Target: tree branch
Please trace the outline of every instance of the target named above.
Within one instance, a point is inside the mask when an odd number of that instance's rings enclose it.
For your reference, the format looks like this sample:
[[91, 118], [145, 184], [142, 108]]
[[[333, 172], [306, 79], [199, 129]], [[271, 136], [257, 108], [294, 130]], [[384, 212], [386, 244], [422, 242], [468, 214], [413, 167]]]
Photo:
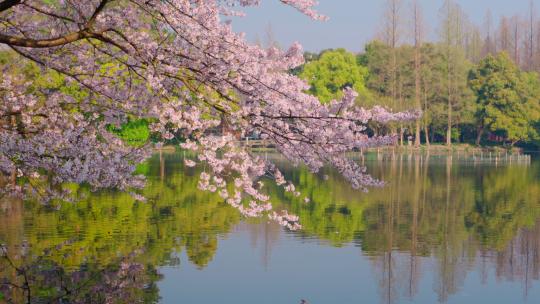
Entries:
[[6, 0], [1, 2], [0, 3], [0, 12], [6, 11], [12, 7], [21, 3], [21, 0]]
[[23, 3], [21, 4], [32, 9], [40, 13], [51, 17], [60, 19], [66, 21], [74, 23], [76, 23], [77, 22], [73, 19], [69, 17], [60, 15], [52, 12], [47, 11], [41, 8], [34, 6], [31, 5], [27, 3]]
[[1, 34], [0, 35], [0, 43], [6, 44], [12, 46], [24, 47], [35, 48], [46, 48], [59, 46], [67, 44], [74, 42], [78, 40], [89, 38], [99, 38], [99, 34], [91, 32], [86, 29], [80, 31], [68, 34], [60, 37], [47, 39], [36, 39], [17, 37]]
[[87, 27], [91, 28], [96, 19], [99, 14], [104, 8], [110, 0], [101, 0], [100, 3], [87, 23]]
[[[0, 43], [6, 44], [12, 46], [34, 48], [46, 48], [59, 46], [71, 43], [82, 39], [95, 38], [107, 43], [110, 43], [118, 47], [127, 53], [127, 49], [115, 43], [110, 39], [102, 35], [102, 32], [98, 33], [92, 31], [92, 27], [97, 17], [103, 10], [108, 3], [115, 0], [102, 0], [86, 24], [84, 29], [55, 38], [45, 39], [35, 39], [11, 36], [9, 35], [0, 34]], [[6, 0], [0, 3], [0, 12], [1, 12], [21, 3], [21, 0]], [[34, 7], [30, 7], [37, 11], [51, 16], [57, 18], [73, 22], [73, 19], [46, 12]]]

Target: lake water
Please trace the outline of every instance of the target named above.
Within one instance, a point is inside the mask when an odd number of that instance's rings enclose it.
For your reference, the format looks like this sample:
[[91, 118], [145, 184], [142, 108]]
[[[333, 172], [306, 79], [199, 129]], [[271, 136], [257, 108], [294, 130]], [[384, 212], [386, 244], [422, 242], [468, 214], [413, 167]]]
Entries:
[[92, 193], [83, 187], [71, 186], [80, 198], [77, 203], [46, 207], [36, 202], [0, 201], [0, 243], [5, 244], [6, 258], [0, 259], [0, 301], [24, 302], [30, 299], [36, 303], [63, 303], [60, 298], [69, 298], [74, 303], [99, 303], [112, 299], [123, 299], [122, 303], [299, 303], [303, 300], [309, 303], [540, 303], [540, 162], [524, 163], [473, 163], [454, 157], [401, 155], [380, 160], [372, 153], [364, 160], [370, 172], [388, 183], [385, 187], [365, 193], [353, 190], [337, 173], [329, 169], [314, 176], [303, 168], [293, 168], [271, 154], [287, 177], [298, 185], [303, 195], [312, 198], [308, 204], [266, 183], [276, 209], [286, 209], [301, 217], [302, 231], [291, 232], [265, 220], [243, 219], [216, 195], [198, 191], [196, 185], [201, 168], [189, 169], [183, 166], [183, 152], [157, 154], [138, 170], [148, 176], [148, 187], [143, 191], [149, 202], [134, 202], [129, 195], [111, 191]]

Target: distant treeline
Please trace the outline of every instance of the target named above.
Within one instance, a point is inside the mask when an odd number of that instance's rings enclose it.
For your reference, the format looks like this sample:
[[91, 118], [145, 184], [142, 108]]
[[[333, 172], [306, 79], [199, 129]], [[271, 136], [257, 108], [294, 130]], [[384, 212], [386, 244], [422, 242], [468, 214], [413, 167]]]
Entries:
[[536, 21], [533, 4], [527, 18], [518, 16], [502, 17], [497, 28], [493, 24], [491, 13], [487, 12], [483, 29], [471, 23], [459, 5], [450, 0], [445, 1], [439, 12], [438, 40], [433, 42], [425, 41], [421, 9], [416, 1], [412, 1], [411, 9], [406, 13], [404, 0], [388, 0], [383, 29], [374, 40], [366, 44], [363, 52], [356, 54], [340, 49], [305, 54], [306, 64], [292, 72], [308, 81], [312, 87], [310, 91], [324, 102], [340, 97], [341, 90], [349, 85], [360, 93], [357, 103], [367, 106], [380, 104], [397, 111], [415, 109], [422, 110], [424, 114], [416, 123], [385, 126], [371, 125], [370, 130], [375, 134], [400, 133], [400, 145], [411, 139], [416, 145], [440, 142], [450, 145], [455, 143], [496, 144], [512, 146], [517, 144], [538, 146], [540, 135], [540, 82], [538, 74], [540, 70], [540, 21]]

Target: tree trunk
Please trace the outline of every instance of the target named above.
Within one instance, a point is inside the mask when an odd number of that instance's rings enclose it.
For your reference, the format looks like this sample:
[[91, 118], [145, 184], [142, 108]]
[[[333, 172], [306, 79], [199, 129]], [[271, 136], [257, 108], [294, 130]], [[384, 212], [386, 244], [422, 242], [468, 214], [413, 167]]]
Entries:
[[[17, 169], [16, 167], [12, 170], [10, 178], [12, 186], [14, 187], [16, 186], [17, 178]], [[17, 124], [17, 118], [14, 116], [16, 115], [11, 115], [10, 120], [11, 120], [11, 124], [14, 132], [16, 132], [18, 127]]]
[[425, 143], [428, 147], [430, 146], [429, 129], [427, 125], [427, 123], [424, 127], [425, 137]]
[[451, 146], [452, 144], [452, 137], [451, 139], [452, 133], [452, 114], [451, 105], [449, 102], [448, 115], [448, 122], [446, 138], [446, 144], [447, 146]]
[[11, 173], [10, 180], [12, 186], [15, 187], [17, 182], [17, 170], [15, 169], [13, 169]]
[[419, 118], [416, 122], [415, 133], [415, 144], [414, 142], [415, 147], [419, 147], [421, 144], [421, 139], [420, 141], [421, 133], [421, 125], [420, 120]]
[[[421, 60], [421, 41], [422, 37], [421, 28], [421, 14], [418, 2], [414, 1], [413, 3], [414, 7], [414, 23], [415, 45], [415, 50], [414, 54], [415, 60], [415, 97], [416, 107], [418, 111], [422, 111], [421, 100], [421, 80], [420, 76]], [[421, 137], [421, 118], [418, 118], [416, 122], [415, 139], [415, 146], [419, 147], [421, 143], [420, 135]]]
[[480, 126], [477, 131], [476, 145], [476, 146], [480, 146], [480, 144], [484, 131], [484, 127], [482, 126]]
[[451, 82], [451, 78], [449, 70], [448, 71], [448, 89], [447, 87], [448, 93], [448, 103], [447, 108], [448, 106], [447, 113], [447, 125], [446, 144], [447, 146], [451, 146], [452, 142], [452, 137], [451, 139], [452, 131], [452, 101]]
[[452, 47], [454, 43], [454, 39], [455, 25], [453, 21], [458, 13], [458, 12], [453, 9], [450, 2], [445, 2], [447, 6], [446, 25], [445, 45], [446, 49], [446, 58], [447, 96], [448, 109], [447, 116], [447, 124], [446, 145], [450, 147], [452, 143], [451, 137], [452, 121], [452, 69], [454, 64], [452, 51]]
[[424, 111], [423, 116], [423, 120], [425, 135], [425, 141], [427, 146], [429, 146], [430, 145], [429, 130], [428, 116], [427, 115], [428, 109], [428, 105], [427, 90], [428, 86], [427, 82], [425, 78], [422, 78], [423, 100], [423, 109]]

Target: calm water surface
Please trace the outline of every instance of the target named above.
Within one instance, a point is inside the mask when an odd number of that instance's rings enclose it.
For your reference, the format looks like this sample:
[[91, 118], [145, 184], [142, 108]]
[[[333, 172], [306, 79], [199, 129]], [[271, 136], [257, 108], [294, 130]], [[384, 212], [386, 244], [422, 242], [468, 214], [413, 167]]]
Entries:
[[299, 303], [303, 299], [311, 303], [540, 303], [540, 161], [529, 164], [476, 164], [453, 157], [399, 156], [381, 161], [369, 154], [365, 161], [370, 173], [389, 182], [386, 187], [365, 193], [353, 190], [331, 169], [314, 176], [302, 168], [293, 168], [276, 158], [286, 174], [312, 202], [307, 204], [266, 183], [276, 209], [287, 209], [301, 217], [303, 231], [291, 232], [264, 220], [244, 220], [217, 196], [196, 190], [197, 178], [201, 169], [184, 169], [182, 152], [157, 154], [139, 170], [148, 177], [148, 187], [143, 191], [149, 202], [134, 202], [129, 195], [110, 191], [93, 194], [83, 187], [71, 186], [80, 197], [79, 203], [47, 208], [35, 202], [1, 201], [0, 206], [0, 242], [5, 245], [9, 259], [0, 260], [0, 303], [10, 297], [16, 303], [28, 300], [26, 291], [12, 286], [24, 286], [24, 273], [28, 275], [34, 301], [59, 303], [64, 290], [76, 290], [83, 298], [76, 303], [99, 302], [91, 297], [121, 299], [133, 303]]

